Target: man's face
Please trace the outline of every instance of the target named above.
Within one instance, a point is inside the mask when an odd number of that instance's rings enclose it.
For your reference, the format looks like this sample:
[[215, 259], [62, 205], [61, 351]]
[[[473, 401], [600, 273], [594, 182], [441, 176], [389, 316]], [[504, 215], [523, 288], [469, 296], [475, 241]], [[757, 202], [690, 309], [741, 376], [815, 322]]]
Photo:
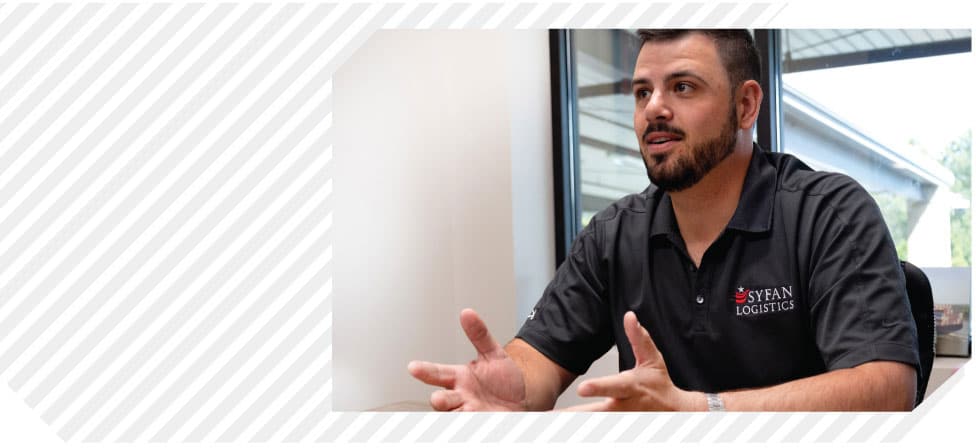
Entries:
[[645, 43], [638, 56], [634, 71], [633, 92], [635, 100], [634, 127], [650, 180], [661, 189], [674, 192], [683, 190], [697, 183], [715, 166], [733, 152], [739, 125], [729, 79], [712, 39], [700, 34], [692, 33], [675, 40]]

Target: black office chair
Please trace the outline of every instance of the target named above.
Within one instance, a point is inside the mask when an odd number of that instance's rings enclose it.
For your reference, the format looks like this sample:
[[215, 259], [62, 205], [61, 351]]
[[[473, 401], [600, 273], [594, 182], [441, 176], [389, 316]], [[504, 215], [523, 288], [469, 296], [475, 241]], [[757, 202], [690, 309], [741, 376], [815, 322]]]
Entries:
[[931, 285], [927, 277], [921, 269], [906, 261], [901, 261], [906, 281], [907, 294], [909, 299], [914, 320], [917, 328], [921, 371], [917, 374], [917, 390], [915, 402], [916, 407], [921, 403], [925, 396], [926, 389], [934, 362], [936, 337], [935, 330], [934, 304]]

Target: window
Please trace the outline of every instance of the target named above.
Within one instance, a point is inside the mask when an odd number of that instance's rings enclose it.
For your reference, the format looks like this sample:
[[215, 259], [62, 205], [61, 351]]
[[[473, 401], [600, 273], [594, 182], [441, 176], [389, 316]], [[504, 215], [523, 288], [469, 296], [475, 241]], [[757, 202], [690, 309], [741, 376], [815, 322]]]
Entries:
[[782, 32], [782, 139], [785, 152], [794, 153], [815, 168], [848, 174], [858, 180], [877, 200], [901, 258], [924, 268], [932, 282], [936, 304], [937, 353], [969, 356], [970, 288], [963, 287], [971, 278], [971, 106], [973, 70], [969, 30], [917, 30], [788, 30]]
[[[754, 32], [769, 79], [763, 81], [766, 98], [756, 137], [768, 150], [791, 152], [816, 169], [845, 173], [858, 180], [878, 202], [901, 258], [912, 262], [943, 283], [969, 283], [971, 259], [971, 106], [975, 97], [971, 80], [975, 78], [969, 30], [910, 29], [879, 30], [765, 30]], [[562, 126], [555, 130], [557, 197], [561, 220], [557, 219], [557, 262], [561, 262], [573, 236], [599, 211], [622, 196], [642, 191], [649, 183], [632, 128], [633, 101], [628, 86], [641, 41], [635, 30], [577, 30], [551, 32], [554, 53], [554, 91], [561, 94], [562, 105], [553, 109]], [[940, 297], [940, 286], [933, 281], [937, 303], [960, 303], [944, 309], [944, 329], [954, 329], [956, 319], [966, 323], [961, 342], [968, 353], [969, 288]]]

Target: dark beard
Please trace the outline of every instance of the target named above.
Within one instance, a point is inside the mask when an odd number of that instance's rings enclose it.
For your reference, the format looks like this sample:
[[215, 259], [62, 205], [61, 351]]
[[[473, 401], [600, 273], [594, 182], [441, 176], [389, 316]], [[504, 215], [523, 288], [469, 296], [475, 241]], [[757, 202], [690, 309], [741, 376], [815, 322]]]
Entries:
[[[669, 169], [659, 171], [656, 176], [649, 164], [645, 161], [648, 176], [651, 182], [661, 189], [668, 192], [678, 192], [686, 189], [696, 184], [710, 171], [733, 152], [735, 148], [737, 122], [734, 104], [719, 136], [711, 140], [702, 143], [692, 148], [686, 154], [671, 154], [670, 157], [675, 157], [674, 166]], [[663, 157], [657, 159], [658, 165], [664, 161]]]

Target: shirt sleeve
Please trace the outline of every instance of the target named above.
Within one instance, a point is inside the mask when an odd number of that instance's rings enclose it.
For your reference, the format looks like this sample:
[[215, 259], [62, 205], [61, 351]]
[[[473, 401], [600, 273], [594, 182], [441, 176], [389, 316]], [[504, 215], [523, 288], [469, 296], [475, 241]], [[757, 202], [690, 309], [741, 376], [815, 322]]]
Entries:
[[817, 214], [812, 236], [814, 249], [810, 275], [810, 297], [811, 325], [814, 331], [816, 343], [829, 370], [853, 367], [866, 362], [880, 360], [899, 361], [919, 368], [917, 333], [910, 309], [904, 277], [894, 245], [877, 204], [861, 186], [847, 176], [835, 175], [828, 181], [831, 185], [823, 195], [824, 205]]
[[532, 346], [554, 362], [569, 371], [578, 375], [584, 374], [592, 363], [609, 350], [613, 342], [608, 309], [605, 297], [607, 288], [606, 263], [602, 254], [597, 221], [595, 218], [578, 236], [572, 245], [568, 255], [516, 336]]

